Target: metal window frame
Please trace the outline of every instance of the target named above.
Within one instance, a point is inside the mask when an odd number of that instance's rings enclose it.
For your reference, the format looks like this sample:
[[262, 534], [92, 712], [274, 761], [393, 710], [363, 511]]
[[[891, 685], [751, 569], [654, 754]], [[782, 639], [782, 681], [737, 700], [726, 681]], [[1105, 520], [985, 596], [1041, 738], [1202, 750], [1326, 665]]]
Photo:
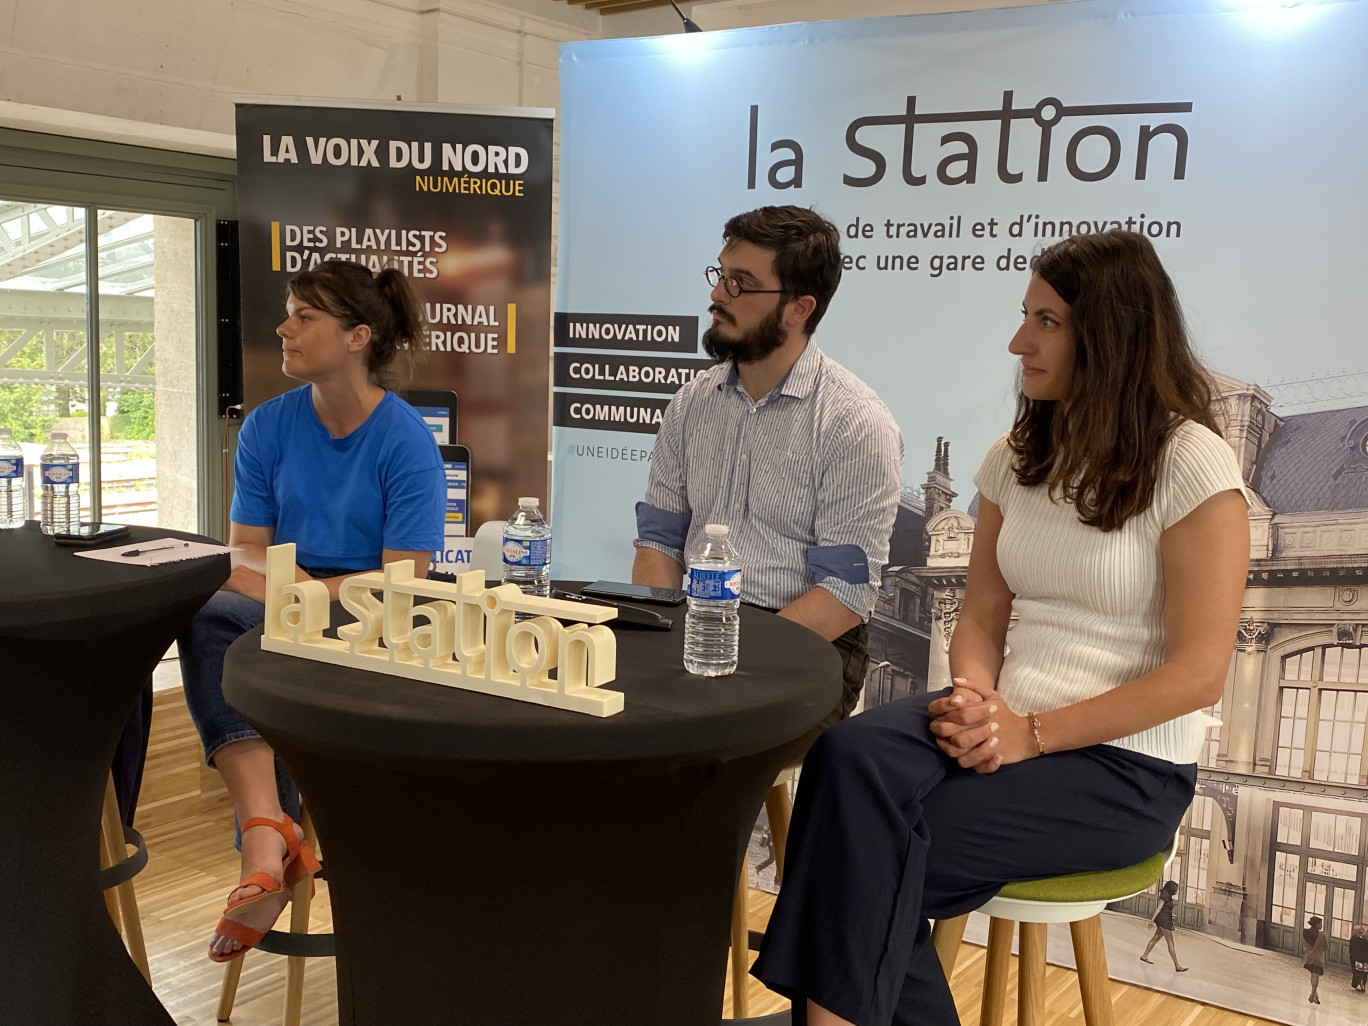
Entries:
[[[236, 162], [229, 159], [116, 143], [0, 128], [0, 192], [8, 199], [86, 208], [87, 340], [88, 416], [99, 417], [99, 336], [98, 233], [94, 230], [99, 210], [122, 210], [188, 218], [195, 222], [196, 360], [197, 407], [198, 517], [200, 532], [222, 539], [226, 531], [221, 424], [217, 408], [218, 387], [215, 222], [237, 218]], [[92, 432], [92, 516], [99, 516], [98, 419]]]
[[[1357, 865], [1359, 874], [1352, 887], [1355, 894], [1355, 913], [1360, 913], [1368, 896], [1368, 813], [1287, 802], [1274, 801], [1269, 820], [1267, 875], [1263, 913], [1266, 921], [1271, 921], [1274, 886], [1274, 869], [1277, 853], [1295, 856], [1298, 861], [1298, 872], [1295, 909], [1299, 924], [1305, 922], [1306, 912], [1304, 905], [1305, 886], [1308, 881], [1341, 890], [1351, 889], [1348, 882], [1308, 872], [1306, 866], [1308, 859], [1318, 853], [1327, 854], [1324, 849], [1315, 848], [1310, 844], [1311, 823], [1310, 816], [1315, 813], [1357, 818], [1361, 821], [1357, 852], [1353, 854], [1330, 852], [1333, 860]], [[1277, 832], [1281, 813], [1289, 808], [1303, 812], [1301, 841], [1297, 843], [1277, 841]], [[1333, 910], [1328, 907], [1322, 918], [1328, 923]]]

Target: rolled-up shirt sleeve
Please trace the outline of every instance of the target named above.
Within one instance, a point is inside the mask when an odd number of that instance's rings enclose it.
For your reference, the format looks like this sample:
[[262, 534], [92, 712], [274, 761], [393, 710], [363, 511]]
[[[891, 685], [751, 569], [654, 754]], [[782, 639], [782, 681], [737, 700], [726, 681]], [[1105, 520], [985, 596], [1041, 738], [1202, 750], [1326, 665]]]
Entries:
[[683, 422], [689, 386], [674, 394], [657, 431], [645, 499], [636, 506], [637, 535], [633, 546], [652, 548], [667, 554], [682, 566], [685, 560], [685, 543], [692, 518], [684, 475], [683, 444]]
[[867, 621], [874, 607], [882, 572], [888, 560], [890, 541], [899, 503], [903, 449], [901, 434], [886, 407], [876, 401], [867, 408], [850, 414], [832, 440], [831, 457], [823, 460], [814, 528], [818, 544], [808, 549], [808, 563], [815, 585], [822, 587], [853, 612]]

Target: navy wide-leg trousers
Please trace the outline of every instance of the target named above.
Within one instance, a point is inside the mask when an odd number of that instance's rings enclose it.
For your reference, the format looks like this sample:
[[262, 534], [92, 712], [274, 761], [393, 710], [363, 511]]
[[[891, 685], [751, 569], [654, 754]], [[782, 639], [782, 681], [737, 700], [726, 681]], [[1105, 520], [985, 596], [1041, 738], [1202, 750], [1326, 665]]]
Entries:
[[949, 690], [893, 702], [834, 725], [816, 742], [804, 762], [790, 828], [783, 883], [753, 975], [794, 1001], [794, 1023], [806, 1023], [805, 998], [860, 1026], [942, 1026], [959, 1023], [955, 1006], [931, 941], [929, 919], [953, 917], [979, 908], [1006, 883], [1130, 866], [1167, 847], [1193, 797], [1197, 769], [1104, 745], [1048, 755], [984, 774], [962, 769], [937, 748], [926, 707]]

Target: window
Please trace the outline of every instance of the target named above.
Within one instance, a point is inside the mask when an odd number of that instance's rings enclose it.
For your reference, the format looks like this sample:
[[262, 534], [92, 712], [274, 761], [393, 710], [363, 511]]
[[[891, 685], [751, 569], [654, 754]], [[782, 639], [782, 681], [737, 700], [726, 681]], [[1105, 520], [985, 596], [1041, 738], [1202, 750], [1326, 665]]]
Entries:
[[83, 518], [158, 524], [221, 536], [226, 524], [222, 480], [222, 446], [218, 412], [215, 222], [236, 216], [235, 173], [231, 159], [0, 129], [0, 420], [13, 428], [29, 456], [37, 457], [52, 430], [67, 430], [81, 457]]
[[1212, 816], [1217, 812], [1216, 802], [1212, 798], [1200, 795], [1195, 797], [1183, 824], [1182, 834], [1186, 855], [1182, 869], [1183, 900], [1186, 905], [1204, 907], [1207, 903], [1208, 861], [1210, 852]]
[[1280, 711], [1277, 752], [1274, 773], [1284, 776], [1300, 776], [1302, 772], [1303, 755], [1310, 694], [1310, 689], [1285, 687], [1280, 690]]
[[1349, 940], [1353, 926], [1356, 925], [1354, 917], [1355, 896], [1352, 891], [1344, 889], [1336, 889], [1334, 893], [1330, 918], [1330, 933], [1332, 938], [1345, 941]]
[[[1198, 765], [1204, 768], [1216, 768], [1219, 749], [1221, 732], [1223, 724], [1217, 724], [1208, 728], [1206, 734], [1206, 740], [1202, 748], [1198, 761]], [[1220, 720], [1222, 702], [1220, 700], [1206, 712], [1214, 718]]]
[[1335, 645], [1304, 650], [1282, 658], [1277, 741], [1274, 772], [1280, 776], [1307, 777], [1328, 782], [1358, 784], [1368, 782], [1362, 756], [1368, 717], [1368, 657], [1361, 646]]
[[1338, 815], [1327, 812], [1313, 811], [1311, 815], [1311, 824], [1309, 848], [1353, 855], [1358, 854], [1361, 819], [1357, 816]]
[[1281, 810], [1278, 821], [1277, 841], [1281, 844], [1301, 845], [1303, 835], [1303, 810], [1295, 807], [1286, 807]]
[[1313, 651], [1308, 650], [1283, 658], [1283, 679], [1288, 680], [1311, 680]]
[[1327, 682], [1360, 683], [1368, 683], [1368, 659], [1361, 659], [1362, 648], [1356, 647], [1337, 646], [1324, 648], [1324, 671], [1320, 679]]
[[[1359, 782], [1365, 723], [1368, 719], [1368, 691], [1334, 691], [1321, 691], [1317, 749], [1313, 774], [1315, 779], [1337, 782]], [[1358, 649], [1349, 650], [1357, 657]]]
[[1367, 915], [1363, 882], [1368, 865], [1364, 842], [1368, 835], [1365, 815], [1331, 809], [1275, 803], [1269, 862], [1268, 916], [1268, 947], [1295, 955], [1302, 954], [1300, 933], [1310, 915], [1323, 917], [1331, 941], [1328, 961], [1342, 965], [1348, 962], [1347, 943], [1354, 925]]
[[[0, 196], [0, 423], [12, 428], [26, 454], [34, 515], [41, 511], [38, 458], [53, 431], [64, 431], [80, 457], [81, 519], [155, 525], [198, 531], [198, 449], [195, 443], [196, 350], [195, 221], [186, 218], [77, 206], [16, 201]], [[98, 340], [93, 358], [88, 336], [93, 325]], [[96, 239], [87, 240], [87, 226], [95, 228]]]
[[1272, 871], [1272, 899], [1269, 918], [1281, 926], [1296, 927], [1298, 922], [1297, 907], [1298, 859], [1296, 855], [1276, 851]]

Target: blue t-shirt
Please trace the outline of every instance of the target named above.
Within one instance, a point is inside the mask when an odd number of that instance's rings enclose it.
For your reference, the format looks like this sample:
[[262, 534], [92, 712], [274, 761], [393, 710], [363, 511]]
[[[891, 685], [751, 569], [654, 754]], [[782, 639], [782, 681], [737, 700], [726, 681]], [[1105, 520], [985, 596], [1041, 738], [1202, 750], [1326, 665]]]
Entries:
[[311, 386], [305, 385], [263, 403], [249, 415], [240, 431], [235, 466], [236, 483], [229, 519], [242, 525], [273, 527], [275, 543], [296, 543], [296, 562], [300, 567], [366, 570], [381, 567], [382, 549], [424, 551], [442, 548], [446, 495], [445, 473], [435, 440], [415, 408], [389, 391], [361, 426], [343, 438], [332, 438], [312, 407]]

